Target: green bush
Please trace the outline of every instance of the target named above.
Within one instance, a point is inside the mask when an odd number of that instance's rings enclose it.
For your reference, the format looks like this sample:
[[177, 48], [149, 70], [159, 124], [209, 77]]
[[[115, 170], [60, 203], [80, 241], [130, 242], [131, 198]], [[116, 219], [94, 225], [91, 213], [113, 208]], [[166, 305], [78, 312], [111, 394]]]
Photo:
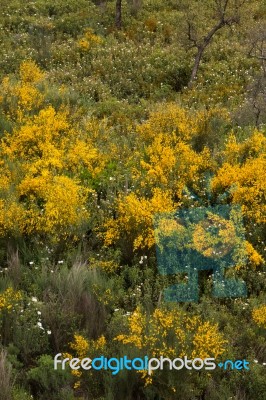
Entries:
[[28, 371], [27, 376], [28, 383], [31, 387], [33, 393], [40, 399], [47, 400], [47, 398], [54, 400], [59, 400], [63, 398], [68, 400], [73, 399], [72, 391], [69, 385], [71, 382], [71, 378], [70, 371], [66, 369], [66, 370], [59, 369], [57, 370], [54, 369], [54, 362], [52, 357], [48, 355], [42, 355], [39, 359], [36, 366]]

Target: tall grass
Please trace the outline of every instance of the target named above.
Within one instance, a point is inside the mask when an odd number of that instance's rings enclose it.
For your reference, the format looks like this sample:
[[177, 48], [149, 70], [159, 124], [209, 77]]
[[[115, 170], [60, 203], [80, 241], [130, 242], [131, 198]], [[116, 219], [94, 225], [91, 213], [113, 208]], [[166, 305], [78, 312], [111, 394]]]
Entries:
[[0, 352], [0, 400], [12, 400], [12, 390], [14, 383], [14, 381], [12, 377], [12, 368], [10, 363], [8, 362], [7, 357], [7, 352], [5, 349], [1, 349]]

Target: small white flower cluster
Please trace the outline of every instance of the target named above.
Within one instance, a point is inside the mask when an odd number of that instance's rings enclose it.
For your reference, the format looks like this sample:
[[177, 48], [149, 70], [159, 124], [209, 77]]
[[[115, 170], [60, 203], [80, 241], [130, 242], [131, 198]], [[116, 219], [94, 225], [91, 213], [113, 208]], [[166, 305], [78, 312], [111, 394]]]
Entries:
[[147, 256], [145, 255], [143, 256], [141, 256], [139, 263], [139, 264], [143, 264], [145, 259], [146, 260], [147, 260]]
[[[253, 360], [255, 364], [259, 364], [259, 361], [256, 359]], [[262, 362], [261, 365], [266, 366], [266, 362]]]
[[[38, 317], [38, 321], [36, 326], [43, 330], [45, 330], [42, 324], [41, 318], [41, 314], [42, 314], [40, 310], [37, 310]], [[38, 302], [38, 299], [36, 297], [32, 297], [31, 299], [34, 303]], [[51, 330], [47, 330], [46, 332], [49, 336], [51, 334]]]

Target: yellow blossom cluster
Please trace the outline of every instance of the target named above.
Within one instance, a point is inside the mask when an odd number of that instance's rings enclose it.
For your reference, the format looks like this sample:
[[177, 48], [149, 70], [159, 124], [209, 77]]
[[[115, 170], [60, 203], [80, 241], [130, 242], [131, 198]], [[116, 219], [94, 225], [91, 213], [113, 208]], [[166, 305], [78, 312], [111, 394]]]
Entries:
[[184, 252], [192, 249], [206, 257], [213, 260], [220, 260], [229, 254], [232, 261], [232, 266], [234, 265], [237, 270], [244, 267], [249, 264], [256, 267], [262, 264], [264, 260], [254, 248], [251, 243], [245, 240], [243, 235], [244, 229], [242, 226], [241, 214], [241, 210], [237, 208], [231, 210], [229, 218], [225, 218], [211, 211], [207, 211], [204, 219], [198, 222], [189, 222], [189, 220], [184, 220], [175, 213], [171, 213], [159, 215], [155, 224], [154, 234], [155, 234], [157, 248], [163, 255], [163, 252], [179, 250]]
[[263, 305], [257, 308], [254, 308], [252, 314], [253, 320], [260, 326], [265, 328], [266, 330], [266, 305]]
[[19, 71], [21, 82], [28, 83], [37, 83], [41, 81], [45, 77], [45, 73], [42, 71], [40, 69], [36, 64], [34, 61], [30, 60], [23, 62], [20, 67], [20, 71]]
[[[144, 160], [146, 157], [148, 161], [140, 160], [141, 169], [147, 174], [142, 184], [160, 185], [171, 186], [175, 194], [180, 198], [185, 184], [199, 179], [200, 171], [206, 169], [211, 164], [209, 151], [205, 149], [200, 153], [195, 152], [190, 145], [179, 139], [175, 144], [170, 143], [172, 138], [159, 133], [154, 139], [152, 143], [146, 148], [144, 155]], [[136, 178], [138, 178], [138, 174], [136, 172]]]
[[197, 315], [191, 316], [178, 309], [169, 310], [162, 308], [155, 309], [152, 315], [148, 316], [143, 313], [139, 307], [138, 307], [128, 319], [128, 333], [118, 335], [113, 339], [124, 344], [133, 346], [139, 349], [143, 349], [154, 357], [156, 356], [173, 357], [182, 357], [186, 355], [193, 358], [200, 357], [217, 357], [225, 351], [225, 345], [227, 342], [219, 331], [218, 325], [214, 324], [209, 321], [204, 321]]
[[165, 138], [170, 137], [177, 142], [179, 138], [186, 142], [190, 140], [197, 131], [197, 120], [194, 116], [194, 119], [189, 112], [180, 106], [174, 103], [169, 103], [162, 106], [150, 113], [149, 119], [145, 122], [137, 127], [137, 132], [140, 138], [146, 143], [150, 143], [156, 138], [158, 134], [165, 133]]
[[244, 214], [256, 223], [266, 223], [266, 207], [265, 203], [266, 187], [265, 175], [266, 165], [266, 140], [264, 136], [261, 132], [255, 131], [253, 135], [247, 140], [242, 143], [237, 143], [236, 139], [232, 134], [224, 152], [224, 162], [213, 179], [211, 185], [214, 192], [218, 193], [227, 191], [231, 195], [233, 203], [242, 205], [242, 209]]
[[140, 374], [141, 378], [144, 382], [144, 387], [146, 387], [152, 384], [153, 382], [152, 376], [148, 374], [148, 371], [146, 370], [140, 370], [136, 372], [139, 374]]
[[75, 334], [74, 336], [74, 340], [69, 345], [72, 350], [74, 350], [79, 358], [85, 358], [88, 354], [89, 347], [89, 343], [83, 336]]
[[0, 310], [5, 310], [9, 311], [12, 310], [13, 306], [19, 301], [22, 300], [22, 295], [20, 291], [15, 291], [13, 288], [9, 287], [4, 292], [0, 294]]
[[116, 271], [119, 267], [119, 265], [113, 260], [99, 260], [93, 257], [92, 256], [89, 260], [90, 269], [91, 268], [99, 268], [102, 270], [106, 272], [110, 272], [111, 273]]
[[9, 110], [9, 117], [17, 119], [18, 121], [22, 119], [25, 113], [28, 113], [39, 108], [44, 100], [44, 96], [38, 88], [38, 84], [45, 78], [45, 73], [41, 71], [34, 61], [28, 59], [21, 64], [19, 72], [20, 79], [18, 82], [14, 82], [8, 77], [4, 77], [1, 87], [2, 91], [2, 96], [1, 100], [5, 102]]
[[120, 195], [117, 202], [116, 213], [118, 217], [114, 220], [110, 219], [105, 223], [105, 244], [109, 245], [126, 236], [131, 243], [132, 240], [134, 250], [153, 247], [154, 241], [152, 219], [155, 213], [172, 211], [182, 204], [183, 192], [187, 186], [191, 187], [196, 191], [201, 191], [205, 171], [214, 170], [216, 164], [212, 158], [210, 151], [206, 146], [199, 151], [194, 148], [193, 141], [197, 136], [203, 134], [204, 129], [210, 129], [210, 120], [217, 116], [225, 120], [229, 118], [223, 110], [201, 111], [193, 113], [177, 104], [169, 103], [159, 107], [151, 113], [147, 121], [136, 126], [136, 133], [137, 147], [133, 154], [129, 156], [126, 163], [127, 167], [131, 172], [134, 183], [138, 189], [126, 195]]
[[94, 31], [90, 28], [87, 28], [84, 33], [82, 38], [80, 40], [79, 38], [78, 44], [79, 48], [83, 51], [87, 51], [91, 49], [92, 45], [93, 46], [99, 45], [103, 43], [103, 39], [97, 35], [92, 32]]
[[115, 340], [120, 341], [125, 344], [131, 344], [137, 347], [138, 348], [142, 348], [143, 346], [143, 334], [145, 330], [145, 325], [146, 321], [145, 317], [141, 312], [140, 308], [138, 307], [132, 314], [128, 319], [128, 323], [129, 327], [130, 335], [122, 335], [124, 334], [118, 335], [115, 339]]
[[202, 323], [198, 328], [194, 336], [193, 341], [193, 346], [194, 348], [192, 352], [192, 358], [199, 358], [203, 359], [211, 356], [216, 358], [224, 352], [227, 341], [223, 339], [222, 335], [219, 332], [218, 328], [218, 324], [212, 324], [208, 321]]
[[[99, 302], [105, 305], [109, 305], [113, 303], [115, 298], [114, 293], [108, 288], [103, 291], [101, 285], [95, 284], [93, 286], [93, 292]], [[101, 267], [101, 265], [98, 266]]]
[[[75, 334], [72, 342], [69, 343], [69, 347], [74, 353], [74, 355], [70, 353], [63, 353], [64, 358], [69, 358], [70, 360], [75, 357], [81, 360], [84, 358], [91, 357], [96, 351], [101, 351], [105, 348], [106, 344], [106, 339], [102, 334], [98, 339], [94, 340], [89, 340], [85, 339], [82, 335]], [[71, 374], [77, 379], [74, 384], [74, 389], [78, 389], [80, 387], [83, 374], [81, 369], [76, 370], [72, 369]]]
[[105, 234], [105, 245], [108, 245], [116, 241], [125, 233], [133, 238], [133, 243], [134, 249], [143, 248], [149, 248], [154, 245], [155, 242], [153, 224], [153, 217], [156, 213], [163, 212], [169, 212], [174, 211], [176, 207], [172, 200], [170, 191], [159, 189], [161, 188], [154, 188], [152, 197], [149, 199], [145, 197], [139, 196], [135, 193], [131, 193], [124, 197], [120, 197], [117, 208], [118, 212], [118, 217], [116, 220], [110, 219], [105, 224], [106, 231]]
[[133, 170], [134, 179], [141, 181], [141, 186], [146, 187], [147, 185], [171, 188], [173, 195], [180, 197], [185, 184], [192, 183], [195, 187], [201, 176], [202, 172], [208, 168], [212, 168], [214, 164], [211, 160], [209, 149], [204, 148], [199, 153], [193, 149], [192, 142], [193, 138], [201, 133], [204, 125], [206, 128], [206, 121], [213, 115], [200, 112], [196, 113], [192, 113], [185, 109], [175, 104], [170, 103], [151, 113], [149, 119], [144, 123], [137, 126], [137, 136], [140, 140], [142, 149], [139, 153], [139, 164]]
[[[87, 185], [83, 185], [79, 177], [84, 173], [93, 177], [101, 171], [105, 163], [104, 159], [99, 152], [93, 145], [89, 135], [70, 123], [68, 110], [64, 109], [57, 111], [51, 106], [47, 106], [32, 114], [28, 114], [29, 108], [22, 106], [22, 97], [18, 96], [18, 101], [20, 112], [17, 116], [13, 112], [16, 123], [12, 133], [5, 133], [1, 141], [0, 160], [0, 190], [1, 194], [0, 209], [0, 235], [12, 234], [13, 235], [43, 233], [47, 234], [54, 240], [76, 233], [82, 225], [88, 221], [89, 215], [88, 203], [89, 195], [93, 192]], [[22, 63], [20, 70], [20, 80], [15, 87], [22, 88], [24, 84], [33, 86], [34, 90], [38, 90], [34, 85], [42, 79], [44, 75], [40, 69], [31, 61]], [[2, 86], [13, 95], [14, 87], [4, 82]], [[32, 97], [32, 104], [36, 107], [36, 99]]]
[[246, 241], [245, 240], [246, 249], [249, 261], [252, 267], [253, 266], [255, 269], [258, 265], [259, 266], [265, 262], [264, 258], [256, 251], [250, 242]]
[[[196, 250], [201, 253], [206, 257], [216, 258], [220, 258], [236, 245], [237, 243], [237, 237], [234, 225], [231, 220], [226, 220], [215, 214], [209, 212], [206, 219], [198, 224], [196, 226], [193, 232], [193, 243]], [[215, 228], [215, 233], [210, 232], [210, 227]]]

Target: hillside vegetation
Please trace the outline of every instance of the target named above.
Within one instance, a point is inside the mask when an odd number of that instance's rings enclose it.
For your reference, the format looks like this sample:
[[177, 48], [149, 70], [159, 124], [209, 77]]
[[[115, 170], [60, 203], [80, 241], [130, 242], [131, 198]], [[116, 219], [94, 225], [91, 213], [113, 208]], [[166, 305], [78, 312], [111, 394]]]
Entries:
[[[256, 400], [266, 400], [266, 224], [266, 2], [253, 0], [129, 0], [125, 1], [94, 0], [0, 0], [0, 139], [0, 400], [88, 400]], [[54, 370], [53, 358], [58, 353], [78, 358], [89, 357], [179, 357], [248, 360], [250, 370], [156, 370], [151, 376], [144, 370], [136, 371], [124, 370], [115, 375], [108, 371]], [[167, 288], [190, 280], [183, 270], [163, 269], [158, 258], [164, 242], [160, 235], [174, 240], [168, 243], [171, 249], [193, 249], [210, 261], [210, 268], [199, 271], [197, 298], [180, 301], [166, 297]], [[225, 271], [225, 278], [246, 282], [246, 296], [221, 289], [225, 295], [212, 295], [216, 276], [212, 268], [213, 248], [225, 253], [234, 245], [233, 266]], [[184, 228], [177, 216], [186, 210], [198, 210], [209, 209], [209, 224], [191, 222]], [[211, 213], [217, 205], [232, 210], [231, 216], [238, 224], [240, 233], [237, 238], [231, 221]], [[154, 220], [161, 217], [158, 227]]]

